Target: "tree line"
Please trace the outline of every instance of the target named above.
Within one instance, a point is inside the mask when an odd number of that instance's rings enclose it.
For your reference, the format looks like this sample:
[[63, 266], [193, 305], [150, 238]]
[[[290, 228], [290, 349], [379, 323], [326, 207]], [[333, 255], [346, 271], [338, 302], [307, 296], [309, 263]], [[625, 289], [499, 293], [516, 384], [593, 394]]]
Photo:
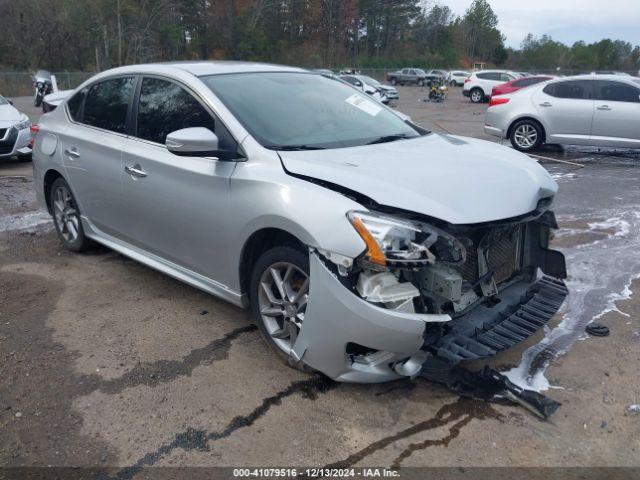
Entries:
[[638, 71], [640, 59], [640, 48], [620, 40], [605, 40], [592, 44], [580, 42], [567, 46], [547, 36], [525, 38], [520, 49], [506, 49], [503, 35], [498, 28], [498, 19], [487, 0], [473, 0], [463, 15], [457, 16], [447, 7], [428, 0], [40, 0], [0, 0], [0, 68], [4, 70], [32, 70], [36, 69], [94, 71], [132, 63], [186, 59], [236, 59], [274, 62], [311, 67], [397, 67], [408, 65], [420, 67], [468, 68], [477, 62], [525, 69], [615, 69]]

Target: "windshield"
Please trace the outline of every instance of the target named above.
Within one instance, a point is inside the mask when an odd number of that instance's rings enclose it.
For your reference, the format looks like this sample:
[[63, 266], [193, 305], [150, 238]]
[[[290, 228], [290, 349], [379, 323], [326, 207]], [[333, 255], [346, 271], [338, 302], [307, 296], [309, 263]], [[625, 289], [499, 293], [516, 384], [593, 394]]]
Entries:
[[4, 97], [0, 96], [0, 105], [5, 105], [9, 103]]
[[267, 73], [245, 73], [205, 76], [201, 78], [251, 134], [265, 147], [275, 149], [297, 149], [334, 148], [357, 146], [379, 141], [386, 137], [390, 141], [419, 136], [418, 132], [385, 107], [366, 95], [340, 81], [315, 74], [293, 72], [271, 72]]

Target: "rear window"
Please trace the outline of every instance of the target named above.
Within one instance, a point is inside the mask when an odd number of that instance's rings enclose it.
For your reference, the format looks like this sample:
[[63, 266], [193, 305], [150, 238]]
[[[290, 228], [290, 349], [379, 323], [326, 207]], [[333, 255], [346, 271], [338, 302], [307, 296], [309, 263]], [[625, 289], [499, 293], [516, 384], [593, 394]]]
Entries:
[[533, 85], [550, 79], [550, 77], [527, 77], [529, 78], [524, 78], [513, 82], [513, 85], [521, 88]]
[[558, 98], [575, 99], [586, 99], [588, 100], [593, 99], [593, 81], [589, 80], [575, 80], [573, 81], [569, 81], [559, 82], [548, 85], [543, 89], [544, 93]]

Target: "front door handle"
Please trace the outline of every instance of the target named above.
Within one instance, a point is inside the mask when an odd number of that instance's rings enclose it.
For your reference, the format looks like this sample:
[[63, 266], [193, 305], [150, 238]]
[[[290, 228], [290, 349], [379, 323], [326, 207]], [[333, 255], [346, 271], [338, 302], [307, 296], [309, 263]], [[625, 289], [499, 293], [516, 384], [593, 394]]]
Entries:
[[607, 105], [602, 105], [596, 108], [599, 110], [606, 111], [613, 110]]
[[553, 105], [549, 102], [544, 102], [540, 104], [540, 106], [545, 107], [550, 107]]
[[138, 164], [136, 164], [132, 166], [125, 166], [124, 169], [127, 173], [135, 177], [143, 178], [147, 176], [147, 173], [143, 171], [141, 166]]
[[74, 149], [65, 149], [65, 154], [72, 158], [76, 159], [80, 157], [80, 154]]

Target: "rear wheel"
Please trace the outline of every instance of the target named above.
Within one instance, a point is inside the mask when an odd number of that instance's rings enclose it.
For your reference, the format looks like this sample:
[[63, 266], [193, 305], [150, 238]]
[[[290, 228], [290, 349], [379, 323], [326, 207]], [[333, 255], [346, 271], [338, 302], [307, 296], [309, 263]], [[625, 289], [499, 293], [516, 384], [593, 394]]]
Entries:
[[269, 250], [260, 257], [254, 266], [250, 286], [250, 300], [253, 316], [258, 327], [265, 340], [288, 365], [301, 371], [312, 372], [311, 368], [296, 360], [292, 353], [292, 348], [303, 325], [308, 298], [309, 286], [309, 254], [291, 246], [279, 246]]
[[75, 252], [83, 251], [89, 248], [92, 244], [91, 240], [85, 236], [81, 220], [81, 216], [74, 197], [68, 184], [61, 176], [53, 182], [50, 192], [50, 200], [56, 231], [65, 248]]
[[484, 99], [484, 92], [479, 88], [475, 88], [471, 90], [470, 95], [470, 100], [474, 103], [480, 103], [485, 100]]
[[528, 119], [519, 121], [512, 127], [510, 137], [511, 144], [515, 149], [524, 152], [529, 152], [538, 149], [542, 143], [543, 137], [543, 132], [541, 126], [536, 122]]

